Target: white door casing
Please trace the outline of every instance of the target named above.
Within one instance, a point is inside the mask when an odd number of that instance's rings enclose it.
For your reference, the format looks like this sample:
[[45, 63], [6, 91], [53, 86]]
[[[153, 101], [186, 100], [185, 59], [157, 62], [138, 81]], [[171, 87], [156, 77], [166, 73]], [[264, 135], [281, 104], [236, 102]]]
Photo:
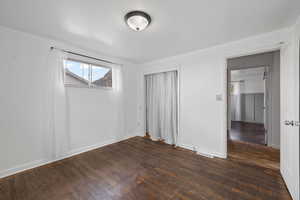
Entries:
[[269, 127], [273, 124], [268, 122], [271, 120], [269, 119], [269, 115], [270, 93], [269, 86], [270, 88], [270, 75], [269, 71], [270, 71], [268, 66], [265, 67], [264, 78], [264, 98], [263, 117], [265, 132], [265, 144], [269, 145], [269, 141], [268, 136], [269, 138], [271, 133], [269, 129]]

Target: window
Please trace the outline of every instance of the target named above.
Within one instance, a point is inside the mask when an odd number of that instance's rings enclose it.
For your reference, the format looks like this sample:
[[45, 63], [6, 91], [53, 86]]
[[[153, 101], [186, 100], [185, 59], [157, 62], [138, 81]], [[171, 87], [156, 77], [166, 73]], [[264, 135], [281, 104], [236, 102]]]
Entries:
[[65, 77], [64, 81], [65, 85], [72, 86], [82, 87], [101, 88], [111, 88], [112, 86], [112, 69], [109, 67], [97, 65], [75, 60], [68, 59], [64, 61]]

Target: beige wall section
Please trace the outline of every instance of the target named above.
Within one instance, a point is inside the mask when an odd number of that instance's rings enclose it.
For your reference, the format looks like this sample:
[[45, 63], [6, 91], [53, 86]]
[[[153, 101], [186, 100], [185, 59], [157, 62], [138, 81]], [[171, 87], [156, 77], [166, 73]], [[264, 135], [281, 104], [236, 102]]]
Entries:
[[268, 138], [268, 145], [279, 149], [280, 147], [280, 53], [281, 52], [277, 51], [273, 53], [273, 65], [271, 69], [271, 88], [270, 86], [271, 92], [271, 100], [272, 98], [271, 105], [272, 108], [271, 111], [269, 118], [272, 122], [272, 126], [270, 131], [272, 132], [271, 137]]
[[257, 54], [253, 55], [245, 56], [229, 59], [228, 60], [228, 67], [232, 68], [230, 69], [245, 68], [253, 67], [266, 66], [271, 66], [273, 63], [273, 52], [268, 52], [266, 53]]

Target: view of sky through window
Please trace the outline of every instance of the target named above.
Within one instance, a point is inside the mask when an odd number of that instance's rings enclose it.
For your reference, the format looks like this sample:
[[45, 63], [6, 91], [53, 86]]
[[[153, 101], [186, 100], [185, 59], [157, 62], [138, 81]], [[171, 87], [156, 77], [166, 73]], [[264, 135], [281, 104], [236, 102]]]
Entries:
[[75, 74], [80, 77], [86, 79], [84, 80], [89, 80], [89, 65], [84, 63], [77, 62], [75, 61], [67, 60], [66, 62], [66, 66], [67, 70], [68, 70], [74, 74]]
[[96, 65], [85, 63], [80, 61], [72, 60], [64, 60], [65, 74], [65, 84], [80, 86], [85, 86], [97, 88], [98, 87], [104, 87], [111, 88], [112, 86], [112, 69], [108, 67], [104, 67]]
[[[70, 71], [71, 73], [75, 74], [80, 77], [86, 80], [89, 80], [89, 64], [87, 64], [70, 60], [66, 60], [66, 69]], [[92, 65], [92, 74], [91, 80], [92, 82], [100, 79], [104, 77], [110, 70], [109, 68], [106, 68]]]
[[92, 82], [98, 80], [106, 75], [110, 70], [109, 68], [105, 68], [96, 66], [92, 66]]

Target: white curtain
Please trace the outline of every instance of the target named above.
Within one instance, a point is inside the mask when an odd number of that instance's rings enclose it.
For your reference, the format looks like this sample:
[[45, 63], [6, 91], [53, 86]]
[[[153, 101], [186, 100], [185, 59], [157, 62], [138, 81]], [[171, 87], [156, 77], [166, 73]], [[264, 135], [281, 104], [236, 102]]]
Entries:
[[46, 133], [44, 146], [46, 146], [46, 157], [49, 159], [54, 159], [65, 155], [70, 152], [69, 118], [69, 105], [68, 94], [66, 89], [64, 85], [64, 73], [63, 62], [66, 55], [62, 52], [55, 50], [51, 50], [49, 53], [47, 68], [47, 72], [49, 80], [48, 81], [47, 91], [46, 92], [48, 99], [47, 105], [44, 106], [48, 109], [48, 127], [49, 132]]
[[124, 91], [123, 84], [124, 86], [123, 77], [123, 66], [121, 65], [113, 65], [109, 66], [112, 68], [112, 74], [113, 86], [112, 84], [113, 90], [115, 92], [112, 93], [115, 98], [111, 99], [111, 100], [115, 101], [116, 117], [118, 122], [118, 126], [111, 127], [113, 128], [115, 133], [119, 133], [116, 135], [116, 139], [122, 138], [124, 133], [125, 127], [126, 124], [125, 124], [124, 120], [126, 116], [125, 115], [124, 109], [126, 105], [124, 105], [124, 94], [123, 89]]
[[146, 128], [152, 139], [157, 140], [163, 140], [167, 143], [172, 144], [177, 144], [178, 131], [178, 125], [177, 96], [178, 90], [177, 71], [172, 71], [170, 72], [166, 72], [147, 75], [146, 76]]

